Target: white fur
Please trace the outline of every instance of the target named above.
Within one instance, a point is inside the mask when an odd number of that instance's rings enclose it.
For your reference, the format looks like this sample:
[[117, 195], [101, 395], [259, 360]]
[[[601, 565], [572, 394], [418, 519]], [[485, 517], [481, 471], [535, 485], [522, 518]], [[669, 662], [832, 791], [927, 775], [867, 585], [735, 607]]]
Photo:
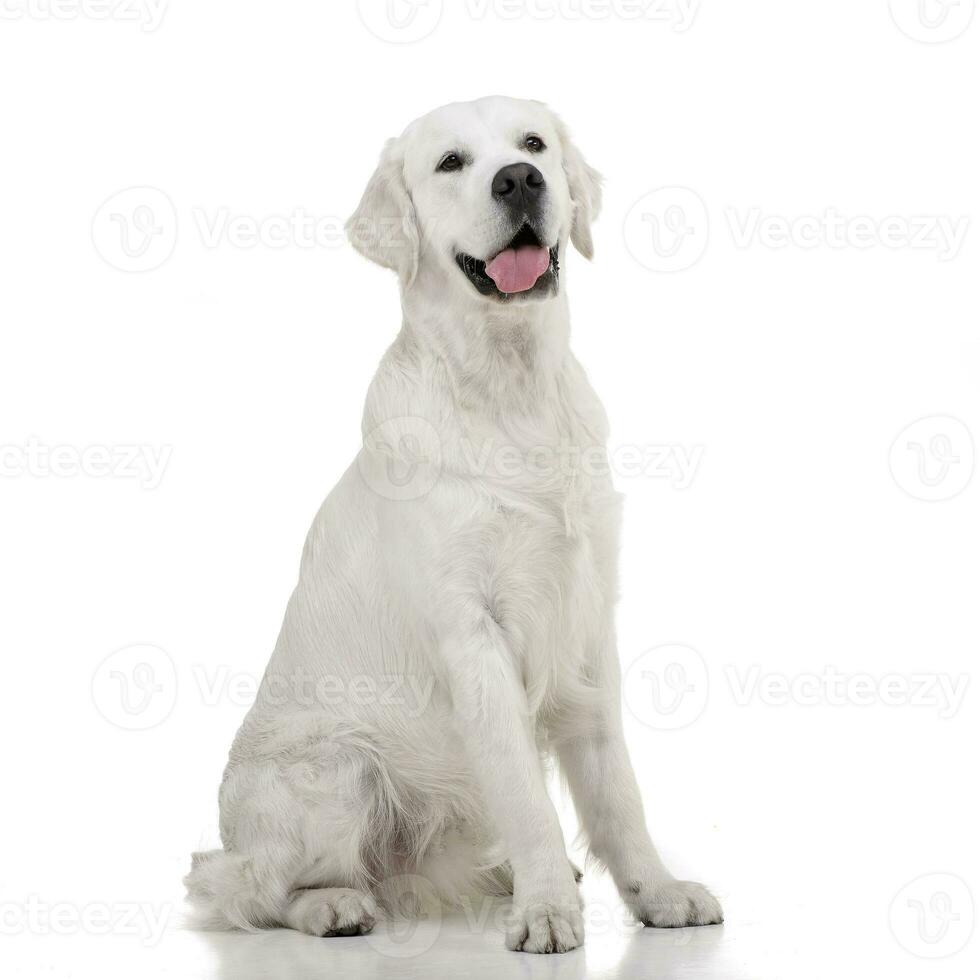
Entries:
[[[444, 107], [418, 120], [388, 146], [348, 227], [356, 248], [399, 274], [404, 315], [402, 330], [382, 362], [365, 401], [363, 451], [321, 507], [306, 543], [298, 582], [261, 689], [233, 745], [220, 794], [222, 850], [196, 855], [187, 882], [190, 896], [212, 924], [248, 928], [283, 925], [318, 934], [366, 931], [374, 921], [374, 898], [390, 905], [395, 890], [457, 903], [465, 893], [514, 891], [514, 913], [506, 944], [529, 951], [561, 951], [582, 944], [580, 902], [558, 820], [546, 789], [542, 759], [557, 757], [594, 857], [608, 867], [629, 907], [646, 923], [669, 926], [721, 921], [720, 906], [701, 886], [672, 879], [651, 843], [621, 730], [619, 676], [613, 621], [620, 502], [604, 466], [531, 463], [564, 446], [604, 462], [607, 420], [571, 350], [563, 270], [557, 296], [500, 302], [482, 297], [454, 263], [457, 251], [489, 259], [515, 234], [489, 190], [493, 175], [505, 164], [531, 159], [547, 180], [544, 230], [563, 260], [568, 241], [591, 256], [591, 223], [599, 208], [601, 186], [557, 118], [541, 103], [490, 98]], [[470, 163], [459, 173], [436, 172], [442, 154], [463, 149]], [[521, 141], [529, 131], [543, 138], [547, 149], [531, 156]]]

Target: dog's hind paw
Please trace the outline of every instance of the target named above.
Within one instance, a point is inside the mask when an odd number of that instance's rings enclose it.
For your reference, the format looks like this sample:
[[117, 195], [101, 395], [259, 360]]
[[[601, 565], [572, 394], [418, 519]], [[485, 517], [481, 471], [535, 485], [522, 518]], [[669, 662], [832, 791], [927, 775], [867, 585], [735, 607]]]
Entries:
[[357, 890], [345, 888], [323, 888], [303, 890], [295, 893], [286, 912], [286, 923], [298, 931], [321, 937], [364, 935], [372, 930], [375, 924], [377, 912], [376, 904], [371, 896]]

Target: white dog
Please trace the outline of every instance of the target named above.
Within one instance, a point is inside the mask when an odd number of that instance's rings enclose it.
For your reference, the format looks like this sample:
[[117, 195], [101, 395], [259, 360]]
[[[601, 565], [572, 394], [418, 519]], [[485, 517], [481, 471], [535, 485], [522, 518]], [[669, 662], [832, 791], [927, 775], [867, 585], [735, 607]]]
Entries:
[[370, 386], [364, 416], [365, 447], [320, 509], [305, 545], [299, 579], [256, 701], [235, 740], [220, 792], [221, 850], [196, 854], [187, 881], [190, 897], [213, 923], [248, 928], [286, 926], [319, 936], [367, 933], [378, 908], [405, 896], [454, 902], [475, 892], [514, 894], [507, 947], [530, 952], [562, 952], [584, 941], [576, 877], [546, 785], [544, 761], [555, 758], [571, 791], [591, 855], [608, 867], [627, 906], [646, 924], [671, 927], [721, 922], [721, 906], [702, 885], [675, 879], [664, 867], [650, 839], [620, 724], [620, 679], [613, 624], [620, 505], [606, 466], [604, 411], [568, 345], [568, 311], [562, 268], [568, 242], [591, 258], [591, 224], [600, 206], [600, 179], [571, 142], [565, 126], [541, 103], [495, 97], [446, 106], [420, 118], [389, 143], [347, 229], [357, 250], [399, 274], [404, 324]]

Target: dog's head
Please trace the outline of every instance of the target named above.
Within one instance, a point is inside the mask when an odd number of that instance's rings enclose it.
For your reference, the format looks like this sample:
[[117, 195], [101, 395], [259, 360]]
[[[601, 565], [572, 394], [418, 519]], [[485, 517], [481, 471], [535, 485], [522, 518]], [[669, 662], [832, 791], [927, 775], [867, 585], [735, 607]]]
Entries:
[[573, 144], [563, 123], [543, 103], [500, 97], [492, 97], [440, 108], [413, 122], [400, 137], [390, 140], [347, 228], [352, 243], [363, 255], [397, 272], [406, 290], [420, 280], [462, 293], [479, 302], [527, 302], [551, 298], [559, 293], [561, 260], [568, 240], [587, 258], [593, 254], [590, 226], [600, 206], [600, 178]]

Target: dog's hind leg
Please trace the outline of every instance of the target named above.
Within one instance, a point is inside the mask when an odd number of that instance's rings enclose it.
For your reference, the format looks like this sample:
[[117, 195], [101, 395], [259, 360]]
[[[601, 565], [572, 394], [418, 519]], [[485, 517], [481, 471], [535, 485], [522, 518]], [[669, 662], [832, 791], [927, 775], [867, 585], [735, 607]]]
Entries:
[[278, 926], [281, 921], [281, 913], [288, 899], [290, 884], [286, 871], [279, 867], [274, 856], [267, 853], [244, 854], [219, 850], [193, 853], [191, 871], [184, 879], [188, 899], [194, 909], [196, 925], [201, 928], [216, 929], [233, 927], [249, 931]]
[[397, 808], [386, 775], [369, 741], [348, 730], [326, 729], [323, 722], [307, 724], [294, 717], [291, 724], [279, 723], [273, 733], [254, 726], [237, 740], [221, 791], [221, 826], [224, 849], [196, 855], [185, 884], [202, 926], [250, 929], [286, 926], [317, 935], [369, 932], [374, 920], [373, 883], [386, 873]]
[[230, 926], [250, 931], [258, 929], [284, 926], [315, 936], [349, 936], [369, 933], [375, 924], [377, 909], [374, 899], [367, 891], [345, 887], [290, 887], [293, 876], [269, 861], [269, 855], [248, 856], [216, 850], [193, 855], [193, 867], [185, 879], [189, 899], [198, 912], [198, 925], [205, 928], [226, 928]]

